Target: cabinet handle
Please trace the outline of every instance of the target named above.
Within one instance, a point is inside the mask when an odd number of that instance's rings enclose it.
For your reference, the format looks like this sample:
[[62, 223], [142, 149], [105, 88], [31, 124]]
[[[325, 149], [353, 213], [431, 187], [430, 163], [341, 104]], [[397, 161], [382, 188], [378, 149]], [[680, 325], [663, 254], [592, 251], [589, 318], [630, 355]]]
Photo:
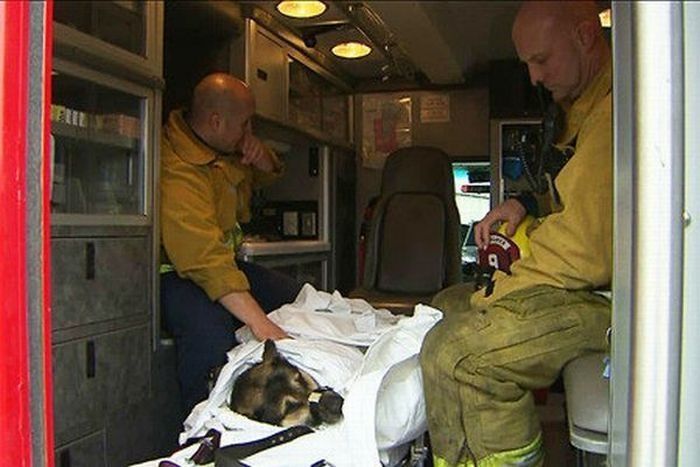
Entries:
[[59, 467], [71, 467], [71, 458], [69, 449], [65, 449], [60, 452], [59, 457]]
[[319, 147], [309, 147], [308, 170], [308, 175], [311, 177], [317, 177], [319, 173]]
[[86, 375], [88, 379], [94, 378], [96, 373], [95, 345], [94, 341], [86, 341]]
[[87, 280], [91, 280], [95, 279], [95, 246], [94, 242], [87, 242], [85, 246], [85, 272]]
[[259, 79], [263, 81], [267, 81], [268, 75], [268, 73], [264, 70], [260, 68], [257, 68], [256, 74]]

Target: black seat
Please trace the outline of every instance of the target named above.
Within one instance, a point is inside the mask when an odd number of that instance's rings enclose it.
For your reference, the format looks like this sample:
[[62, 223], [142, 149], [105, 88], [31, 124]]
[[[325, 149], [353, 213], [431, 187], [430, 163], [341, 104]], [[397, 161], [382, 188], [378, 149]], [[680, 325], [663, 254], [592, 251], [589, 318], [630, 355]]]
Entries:
[[380, 195], [371, 220], [366, 246], [363, 282], [360, 287], [349, 294], [352, 298], [363, 298], [376, 308], [385, 308], [395, 313], [411, 314], [416, 303], [429, 304], [435, 293], [448, 286], [461, 281], [460, 222], [455, 200], [453, 175], [449, 156], [437, 148], [416, 146], [397, 150], [388, 156], [382, 176]]

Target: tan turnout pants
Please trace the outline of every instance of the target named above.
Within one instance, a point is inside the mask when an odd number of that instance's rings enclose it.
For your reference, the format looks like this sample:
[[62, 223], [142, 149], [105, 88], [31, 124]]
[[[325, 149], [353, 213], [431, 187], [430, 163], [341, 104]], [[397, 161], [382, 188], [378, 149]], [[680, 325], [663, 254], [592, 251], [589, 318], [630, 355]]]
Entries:
[[[460, 284], [438, 294], [432, 304], [445, 312], [445, 318], [432, 329], [425, 339], [420, 358], [424, 381], [430, 437], [436, 465], [470, 465], [470, 459], [479, 460], [479, 465], [540, 465], [542, 460], [542, 452], [523, 452], [529, 450], [540, 451], [540, 427], [531, 390], [551, 385], [567, 362], [585, 353], [606, 350], [605, 334], [610, 322], [610, 302], [606, 299], [587, 291], [569, 291], [548, 286], [538, 286], [510, 294], [482, 310], [470, 309], [467, 284]], [[518, 459], [508, 459], [508, 452], [517, 453]]]

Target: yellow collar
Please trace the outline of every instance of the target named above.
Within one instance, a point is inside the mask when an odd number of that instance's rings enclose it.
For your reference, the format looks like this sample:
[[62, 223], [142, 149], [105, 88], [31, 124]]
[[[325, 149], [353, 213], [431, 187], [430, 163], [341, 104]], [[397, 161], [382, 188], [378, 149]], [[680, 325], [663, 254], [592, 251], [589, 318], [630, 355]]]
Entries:
[[219, 153], [207, 145], [196, 135], [185, 121], [182, 110], [176, 110], [171, 112], [164, 130], [168, 139], [172, 145], [174, 152], [183, 160], [194, 165], [205, 165], [210, 163], [220, 157]]
[[564, 144], [569, 143], [576, 137], [583, 123], [598, 102], [610, 93], [612, 84], [612, 65], [609, 58], [607, 62], [601, 69], [581, 95], [566, 110], [566, 127], [561, 138], [559, 138], [559, 142]]

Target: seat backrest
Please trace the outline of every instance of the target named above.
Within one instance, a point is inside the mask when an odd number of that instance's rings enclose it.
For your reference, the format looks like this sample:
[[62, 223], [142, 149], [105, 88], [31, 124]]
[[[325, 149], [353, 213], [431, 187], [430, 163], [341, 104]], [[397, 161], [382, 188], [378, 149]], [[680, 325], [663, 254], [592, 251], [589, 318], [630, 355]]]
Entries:
[[381, 191], [371, 222], [367, 243], [363, 286], [368, 289], [375, 289], [380, 291], [419, 294], [435, 293], [445, 287], [461, 281], [461, 261], [459, 240], [460, 228], [459, 214], [456, 206], [451, 162], [446, 153], [436, 148], [416, 146], [397, 150], [388, 157], [382, 176]]

